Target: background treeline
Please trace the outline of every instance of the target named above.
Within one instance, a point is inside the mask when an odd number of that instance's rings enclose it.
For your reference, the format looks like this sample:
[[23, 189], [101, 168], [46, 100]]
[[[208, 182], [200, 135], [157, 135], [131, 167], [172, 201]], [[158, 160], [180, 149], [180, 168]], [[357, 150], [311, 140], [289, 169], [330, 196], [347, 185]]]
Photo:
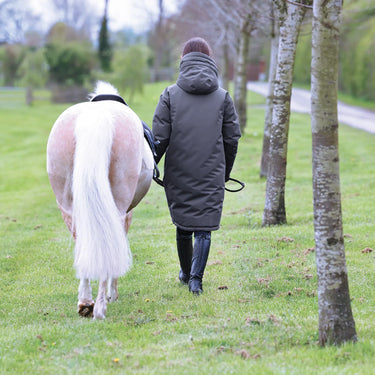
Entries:
[[[342, 28], [340, 46], [339, 89], [343, 93], [369, 100], [375, 100], [375, 2], [370, 7], [370, 2], [366, 0], [348, 0], [344, 2]], [[310, 84], [311, 37], [311, 22], [308, 22], [302, 30], [298, 44], [295, 63], [295, 73], [294, 71], [295, 82], [303, 84]]]
[[[149, 31], [139, 34], [129, 29], [113, 32], [107, 28], [107, 14], [92, 16], [80, 2], [70, 3], [80, 8], [78, 13], [67, 10], [66, 14], [78, 14], [80, 18], [62, 18], [45, 33], [36, 30], [25, 21], [31, 19], [29, 14], [22, 14], [22, 2], [18, 0], [11, 1], [7, 0], [0, 4], [0, 86], [20, 86], [32, 89], [50, 87], [55, 101], [73, 100], [71, 88], [91, 88], [94, 81], [98, 79], [110, 80], [130, 101], [134, 94], [142, 91], [144, 83], [151, 81], [173, 80], [177, 70], [181, 47], [184, 41], [193, 36], [200, 35], [207, 39], [213, 47], [216, 60], [223, 75], [223, 80], [233, 79], [233, 67], [236, 66], [239, 46], [239, 32], [238, 27], [231, 25], [225, 17], [216, 11], [214, 3], [208, 0], [187, 0], [181, 2], [176, 14], [166, 14], [162, 7], [150, 22]], [[367, 0], [345, 0], [344, 5], [341, 39], [339, 79], [339, 89], [342, 93], [368, 100], [375, 100], [375, 5]], [[297, 84], [310, 84], [311, 48], [311, 11], [307, 11], [297, 48], [294, 77]], [[265, 61], [264, 73], [261, 78], [267, 78], [270, 43], [270, 14], [264, 14], [261, 24], [256, 26], [251, 34], [248, 62], [254, 64]], [[104, 66], [101, 60], [103, 54], [98, 49], [104, 42], [108, 60]], [[92, 30], [101, 25], [101, 34]], [[232, 17], [234, 25], [238, 24], [235, 13]], [[205, 8], [198, 11], [198, 5], [205, 3]], [[104, 35], [108, 40], [100, 41], [100, 36]], [[84, 95], [86, 90], [78, 91], [78, 95]], [[16, 27], [10, 22], [17, 18]], [[88, 20], [97, 26], [91, 28]], [[62, 97], [64, 89], [66, 93], [66, 98]], [[18, 31], [11, 34], [6, 30]]]

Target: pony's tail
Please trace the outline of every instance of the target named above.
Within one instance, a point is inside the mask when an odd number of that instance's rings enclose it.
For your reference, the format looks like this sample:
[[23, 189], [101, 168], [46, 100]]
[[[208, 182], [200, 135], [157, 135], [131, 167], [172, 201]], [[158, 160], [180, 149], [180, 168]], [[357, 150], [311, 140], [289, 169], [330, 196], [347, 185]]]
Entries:
[[79, 278], [100, 279], [116, 278], [127, 272], [131, 265], [132, 259], [124, 228], [124, 224], [116, 205], [112, 193], [109, 180], [109, 169], [115, 122], [110, 114], [103, 111], [92, 109], [90, 112], [86, 111], [77, 118], [75, 133], [76, 146], [75, 151], [72, 189], [73, 195], [73, 223], [76, 235], [75, 256], [74, 264]]

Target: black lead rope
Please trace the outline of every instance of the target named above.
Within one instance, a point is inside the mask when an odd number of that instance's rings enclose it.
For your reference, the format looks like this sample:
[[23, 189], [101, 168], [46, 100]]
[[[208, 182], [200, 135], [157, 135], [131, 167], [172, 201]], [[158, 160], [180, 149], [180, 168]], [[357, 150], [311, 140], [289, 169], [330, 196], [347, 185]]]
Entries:
[[[240, 185], [240, 187], [236, 189], [230, 189], [226, 187], [225, 188], [226, 191], [231, 192], [238, 192], [244, 189], [245, 185], [245, 183], [236, 179], [230, 177], [228, 181], [232, 181]], [[163, 180], [159, 179], [160, 175], [159, 171], [156, 167], [154, 170], [153, 180], [159, 185], [163, 187], [164, 187]]]
[[226, 191], [231, 192], [238, 192], [244, 189], [245, 185], [245, 183], [234, 178], [229, 178], [228, 182], [229, 181], [232, 181], [240, 185], [240, 187], [236, 189], [230, 189], [226, 187], [225, 188]]
[[160, 173], [155, 161], [154, 162], [154, 167], [153, 176], [153, 180], [159, 185], [163, 187], [164, 187], [164, 185], [163, 180], [160, 179], [159, 176], [160, 178]]

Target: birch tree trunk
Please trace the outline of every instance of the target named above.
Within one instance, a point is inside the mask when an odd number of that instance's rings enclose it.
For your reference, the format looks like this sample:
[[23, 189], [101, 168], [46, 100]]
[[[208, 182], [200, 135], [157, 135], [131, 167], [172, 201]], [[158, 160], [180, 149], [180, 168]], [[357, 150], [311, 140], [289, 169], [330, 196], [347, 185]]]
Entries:
[[[229, 58], [229, 44], [227, 36], [225, 36], [225, 38], [223, 46], [223, 60], [222, 79], [222, 87], [226, 90], [230, 89], [229, 88]], [[225, 34], [227, 35], [227, 30]]]
[[339, 167], [337, 100], [337, 83], [340, 17], [342, 6], [342, 0], [314, 0], [313, 11], [313, 16], [311, 79], [311, 104], [312, 114], [311, 119], [312, 133], [314, 216], [317, 274], [318, 278], [319, 328], [319, 341], [322, 346], [326, 344], [339, 344], [344, 342], [357, 340], [355, 326], [351, 308], [343, 237]]
[[238, 113], [241, 130], [243, 133], [246, 126], [247, 118], [247, 72], [248, 58], [249, 48], [251, 29], [251, 16], [249, 15], [245, 20], [243, 26], [241, 30], [239, 49], [235, 79], [234, 88], [234, 101], [237, 112]]
[[263, 139], [263, 144], [261, 160], [260, 171], [260, 177], [267, 177], [268, 173], [269, 155], [270, 140], [272, 120], [273, 106], [273, 96], [275, 84], [277, 62], [277, 58], [279, 41], [279, 28], [275, 16], [274, 6], [275, 5], [271, 4], [271, 20], [272, 24], [271, 37], [271, 47], [269, 65], [268, 90], [266, 101], [265, 121]]
[[294, 62], [297, 43], [301, 24], [305, 14], [306, 8], [295, 4], [276, 0], [275, 3], [278, 7], [279, 20], [280, 24], [280, 34], [273, 102], [273, 108], [271, 132], [270, 137], [269, 158], [265, 205], [263, 216], [263, 226], [282, 224], [286, 223], [285, 198], [285, 188], [287, 157], [288, 138], [290, 114], [290, 105], [293, 77]]

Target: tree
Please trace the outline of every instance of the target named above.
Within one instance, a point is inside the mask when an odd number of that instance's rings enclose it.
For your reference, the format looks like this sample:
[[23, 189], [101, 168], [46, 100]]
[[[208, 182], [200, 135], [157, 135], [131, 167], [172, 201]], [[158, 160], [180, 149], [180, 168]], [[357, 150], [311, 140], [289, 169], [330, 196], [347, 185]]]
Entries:
[[19, 69], [19, 73], [21, 77], [20, 82], [22, 86], [26, 87], [26, 101], [27, 105], [31, 105], [33, 101], [33, 88], [40, 88], [45, 86], [48, 74], [47, 75], [47, 70], [45, 58], [43, 49], [31, 49], [27, 52]]
[[112, 47], [109, 41], [108, 30], [108, 25], [107, 27], [108, 21], [107, 13], [108, 7], [108, 1], [110, 0], [105, 0], [105, 6], [104, 15], [102, 19], [101, 26], [99, 34], [99, 38], [98, 53], [101, 69], [105, 72], [111, 71], [111, 62], [113, 54]]
[[260, 177], [267, 177], [268, 173], [269, 157], [269, 150], [271, 130], [272, 123], [273, 107], [273, 96], [275, 85], [276, 72], [279, 41], [279, 27], [277, 23], [277, 17], [275, 14], [276, 9], [273, 3], [271, 5], [271, 31], [270, 35], [271, 39], [271, 43], [269, 64], [268, 85], [268, 91], [266, 99], [265, 126], [264, 127], [263, 142], [261, 162], [260, 171]]
[[276, 73], [273, 101], [272, 123], [270, 136], [269, 157], [267, 181], [265, 205], [263, 216], [263, 226], [282, 224], [286, 223], [285, 198], [285, 189], [287, 158], [287, 152], [290, 112], [290, 105], [293, 77], [293, 72], [295, 53], [300, 27], [305, 14], [304, 0], [298, 3], [294, 2], [286, 2], [282, 0], [274, 0], [279, 17], [280, 31]]
[[19, 77], [19, 69], [24, 59], [26, 54], [26, 50], [25, 46], [18, 44], [6, 44], [1, 48], [2, 50], [1, 58], [2, 62], [0, 66], [4, 81], [3, 84], [6, 86], [15, 86], [16, 81]]
[[254, 15], [252, 12], [248, 12], [247, 16], [243, 22], [241, 29], [236, 72], [235, 80], [234, 97], [234, 101], [238, 114], [242, 133], [246, 127], [247, 117], [247, 68], [249, 60], [248, 56], [249, 52], [250, 37], [253, 30], [255, 26], [254, 19]]
[[312, 132], [314, 217], [318, 287], [319, 319], [319, 341], [321, 345], [330, 344], [339, 344], [349, 340], [355, 342], [357, 338], [350, 300], [344, 246], [342, 222], [339, 165], [338, 136], [337, 95], [338, 62], [340, 15], [342, 7], [342, 0], [314, 0], [313, 11], [314, 16], [313, 20], [311, 78], [311, 108], [312, 112], [311, 121]]
[[114, 67], [114, 73], [111, 78], [115, 86], [119, 89], [128, 93], [127, 102], [131, 103], [136, 92], [142, 93], [144, 84], [148, 77], [148, 70], [147, 61], [150, 54], [150, 51], [146, 45], [136, 44], [131, 46], [124, 52], [118, 52], [115, 54], [113, 63]]
[[45, 47], [45, 56], [48, 64], [49, 76], [50, 81], [53, 85], [52, 100], [56, 102], [74, 102], [84, 100], [88, 93], [84, 88], [84, 84], [91, 79], [91, 73], [97, 62], [90, 40], [84, 39], [80, 33], [73, 28], [63, 23], [59, 22], [52, 27], [47, 37], [47, 43]]
[[24, 43], [25, 32], [28, 30], [35, 30], [35, 26], [39, 24], [40, 20], [38, 16], [34, 15], [32, 11], [28, 9], [28, 5], [26, 2], [19, 0], [3, 0], [0, 4], [0, 44], [7, 43]]
[[77, 31], [77, 37], [81, 40], [90, 40], [93, 28], [97, 23], [98, 15], [96, 12], [97, 8], [92, 6], [92, 3], [88, 0], [49, 0], [49, 6], [53, 8], [53, 12], [57, 19], [62, 23]]
[[169, 64], [170, 56], [169, 52], [170, 41], [168, 37], [169, 35], [169, 24], [165, 14], [164, 0], [157, 0], [158, 4], [158, 9], [159, 11], [158, 16], [153, 33], [151, 33], [149, 40], [149, 45], [153, 52], [153, 81], [160, 81], [164, 78], [161, 72], [161, 68]]
[[73, 41], [62, 44], [56, 43], [47, 44], [45, 52], [46, 59], [49, 66], [49, 73], [51, 81], [55, 83], [69, 85], [83, 85], [90, 75], [94, 62], [93, 57], [93, 53], [90, 43], [78, 42]]
[[216, 38], [214, 39], [224, 40], [223, 46], [224, 66], [228, 66], [228, 46], [231, 45], [235, 47], [234, 53], [237, 56], [234, 83], [234, 101], [237, 110], [242, 131], [245, 130], [247, 119], [247, 69], [250, 61], [249, 56], [250, 42], [252, 34], [263, 27], [264, 23], [264, 14], [266, 13], [267, 1], [241, 0], [235, 0], [230, 2], [221, 0], [205, 0], [215, 12], [210, 12], [210, 17], [218, 22], [221, 31], [226, 31], [233, 29], [235, 37], [229, 40], [225, 34], [225, 38]]

